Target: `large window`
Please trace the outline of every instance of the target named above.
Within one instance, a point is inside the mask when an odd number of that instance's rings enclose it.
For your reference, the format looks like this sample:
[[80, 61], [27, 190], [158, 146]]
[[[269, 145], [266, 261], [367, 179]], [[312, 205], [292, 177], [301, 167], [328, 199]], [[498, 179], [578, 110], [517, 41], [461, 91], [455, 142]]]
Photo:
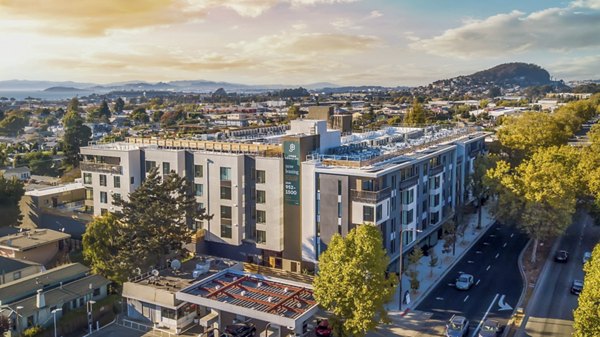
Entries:
[[430, 185], [430, 189], [437, 189], [440, 187], [441, 179], [440, 175], [438, 175], [429, 179]]
[[338, 202], [337, 207], [337, 214], [338, 218], [341, 218], [342, 216], [342, 206], [341, 202]]
[[231, 200], [231, 187], [229, 186], [221, 186], [220, 189], [220, 195], [221, 199], [227, 200]]
[[229, 167], [220, 167], [220, 180], [223, 181], [231, 181], [231, 168]]
[[164, 175], [169, 174], [171, 172], [170, 163], [168, 162], [163, 162], [162, 165], [162, 170]]
[[92, 174], [90, 173], [84, 173], [84, 184], [92, 184]]
[[198, 196], [203, 196], [203, 184], [194, 184], [195, 195]]
[[266, 202], [266, 192], [261, 190], [256, 190], [256, 203], [261, 204], [267, 203]]
[[100, 180], [100, 186], [107, 186], [107, 179], [106, 175], [102, 174], [100, 176], [99, 174]]
[[232, 223], [231, 219], [232, 215], [232, 211], [230, 206], [221, 206], [220, 210], [221, 222], [221, 228], [220, 226], [221, 233], [220, 233], [222, 238], [232, 238]]
[[374, 207], [370, 206], [363, 206], [363, 221], [373, 222], [374, 220]]
[[113, 179], [113, 184], [115, 188], [120, 188], [121, 186], [120, 180], [120, 176], [114, 176]]
[[382, 219], [383, 211], [382, 205], [378, 205], [376, 208], [376, 221], [380, 221]]
[[229, 206], [220, 206], [220, 213], [221, 219], [231, 219], [232, 217], [232, 208]]
[[264, 170], [257, 170], [256, 173], [256, 183], [266, 183], [266, 174]]
[[259, 223], [266, 223], [266, 211], [262, 210], [257, 210], [256, 213], [256, 222]]
[[150, 172], [152, 169], [156, 167], [156, 162], [154, 161], [146, 161], [145, 164], [145, 170], [146, 172]]
[[402, 222], [405, 226], [406, 225], [413, 222], [414, 220], [414, 210], [412, 209], [408, 210], [403, 210], [402, 213]]
[[86, 188], [86, 200], [93, 200], [93, 189], [89, 188]]
[[433, 197], [432, 206], [435, 207], [439, 206], [440, 202], [440, 194], [435, 194]]
[[407, 205], [411, 204], [414, 200], [414, 189], [410, 189], [402, 191], [401, 196], [403, 205]]
[[265, 244], [266, 242], [266, 231], [260, 230], [256, 230], [256, 242], [259, 244]]
[[106, 204], [107, 202], [107, 192], [101, 191], [100, 194], [100, 202]]
[[203, 176], [203, 165], [194, 165], [194, 177], [198, 178], [202, 178]]

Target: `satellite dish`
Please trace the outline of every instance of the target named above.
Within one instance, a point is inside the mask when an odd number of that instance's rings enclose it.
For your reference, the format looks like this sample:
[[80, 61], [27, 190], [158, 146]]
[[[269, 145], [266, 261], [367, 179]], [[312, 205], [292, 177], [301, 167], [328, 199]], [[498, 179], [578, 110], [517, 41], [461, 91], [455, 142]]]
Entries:
[[152, 275], [156, 277], [158, 277], [160, 273], [157, 269], [153, 269], [151, 272]]
[[174, 270], [179, 270], [181, 267], [182, 266], [180, 261], [176, 259], [172, 261], [171, 260], [170, 267]]

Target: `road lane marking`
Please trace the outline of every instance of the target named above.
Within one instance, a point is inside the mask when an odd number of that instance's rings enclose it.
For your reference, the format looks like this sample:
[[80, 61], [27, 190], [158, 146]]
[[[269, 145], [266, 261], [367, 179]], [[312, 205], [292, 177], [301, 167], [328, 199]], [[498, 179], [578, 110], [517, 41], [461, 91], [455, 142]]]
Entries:
[[490, 244], [487, 242], [483, 242], [483, 245], [487, 246]]
[[473, 332], [471, 336], [471, 337], [475, 337], [485, 320], [495, 303], [499, 295], [498, 293], [497, 293], [492, 301], [489, 306], [486, 312], [480, 321], [480, 322], [476, 328]]
[[488, 267], [486, 269], [487, 272], [491, 267], [491, 265], [488, 265]]
[[511, 310], [513, 309], [509, 304], [505, 302], [505, 295], [503, 294], [498, 302], [499, 309], [497, 310], [500, 311]]
[[482, 251], [476, 251], [476, 254], [482, 254]]
[[475, 285], [477, 286], [480, 282], [481, 281], [479, 278]]
[[514, 235], [514, 233], [511, 233], [510, 237], [512, 238]]
[[466, 262], [469, 264], [473, 264], [475, 262], [471, 260], [470, 260]]
[[495, 259], [499, 259], [498, 258], [500, 254], [498, 252], [495, 256]]
[[463, 301], [464, 302], [466, 302], [468, 300], [469, 296], [468, 294]]
[[507, 244], [506, 241], [503, 245], [504, 249], [507, 245]]
[[443, 297], [436, 297], [436, 300], [441, 301], [445, 300], [444, 299]]
[[497, 236], [493, 234], [492, 234], [488, 236], [492, 237], [490, 238], [494, 238]]

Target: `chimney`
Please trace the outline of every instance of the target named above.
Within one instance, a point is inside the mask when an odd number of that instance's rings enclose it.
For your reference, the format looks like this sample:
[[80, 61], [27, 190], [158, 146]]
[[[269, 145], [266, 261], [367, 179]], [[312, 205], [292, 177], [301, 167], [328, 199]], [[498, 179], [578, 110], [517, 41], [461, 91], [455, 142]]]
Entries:
[[36, 307], [38, 308], [42, 308], [46, 306], [45, 301], [45, 296], [42, 289], [38, 289], [37, 291], [36, 300]]

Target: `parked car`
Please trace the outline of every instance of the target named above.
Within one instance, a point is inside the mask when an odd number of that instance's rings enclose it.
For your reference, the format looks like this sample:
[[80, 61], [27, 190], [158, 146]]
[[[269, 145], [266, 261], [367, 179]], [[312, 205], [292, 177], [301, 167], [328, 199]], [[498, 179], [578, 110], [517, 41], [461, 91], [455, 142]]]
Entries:
[[591, 252], [586, 252], [583, 254], [582, 263], [585, 264], [590, 258], [591, 260]]
[[458, 316], [454, 315], [446, 326], [446, 332], [445, 337], [464, 337], [468, 335], [469, 329], [469, 322], [466, 318], [462, 316]]
[[583, 288], [583, 281], [579, 280], [573, 280], [570, 290], [570, 291], [572, 294], [579, 295]]
[[495, 337], [500, 336], [504, 329], [503, 328], [498, 321], [490, 319], [487, 319], [483, 324], [479, 332], [479, 337]]
[[250, 323], [238, 323], [236, 324], [228, 325], [225, 329], [225, 333], [231, 336], [236, 337], [254, 337], [256, 334], [256, 328], [254, 324]]
[[561, 251], [556, 252], [554, 259], [556, 262], [560, 262], [565, 263], [568, 261], [568, 252], [564, 250], [559, 250]]
[[330, 325], [329, 324], [327, 319], [322, 319], [324, 320], [319, 321], [315, 329], [315, 335], [318, 337], [328, 337], [332, 336], [332, 329]]
[[462, 290], [469, 290], [472, 286], [474, 283], [474, 278], [473, 276], [469, 274], [463, 273], [457, 279], [455, 285], [457, 289]]

